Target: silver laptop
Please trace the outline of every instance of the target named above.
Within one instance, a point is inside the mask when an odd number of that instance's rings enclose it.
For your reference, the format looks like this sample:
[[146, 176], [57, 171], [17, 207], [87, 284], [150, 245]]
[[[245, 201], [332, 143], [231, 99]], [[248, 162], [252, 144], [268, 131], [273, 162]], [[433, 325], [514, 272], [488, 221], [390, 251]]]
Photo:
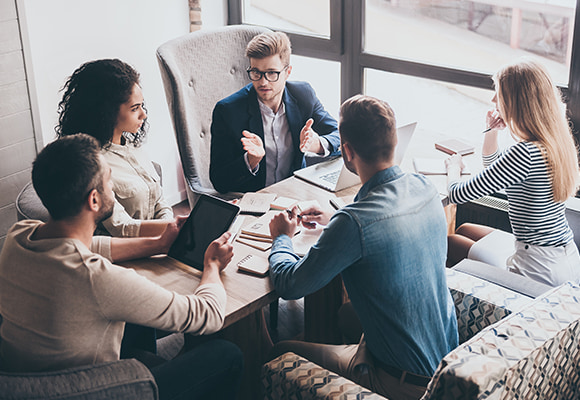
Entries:
[[[336, 192], [360, 183], [359, 177], [355, 174], [349, 171], [344, 165], [343, 158], [340, 156], [331, 160], [323, 162], [301, 169], [294, 171], [294, 176], [314, 184], [332, 192]], [[395, 152], [394, 160], [396, 164], [400, 164], [408, 147], [418, 122], [413, 122], [397, 128], [398, 142]]]

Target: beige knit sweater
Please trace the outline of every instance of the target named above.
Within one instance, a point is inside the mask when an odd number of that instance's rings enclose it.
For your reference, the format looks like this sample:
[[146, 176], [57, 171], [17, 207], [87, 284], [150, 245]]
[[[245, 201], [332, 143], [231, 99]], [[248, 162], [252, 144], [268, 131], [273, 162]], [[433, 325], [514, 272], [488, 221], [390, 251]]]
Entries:
[[30, 240], [40, 221], [20, 221], [12, 227], [6, 239], [0, 258], [0, 314], [4, 318], [0, 328], [0, 369], [11, 371], [45, 371], [118, 360], [125, 321], [170, 331], [189, 332], [196, 334], [208, 334], [218, 331], [223, 325], [226, 300], [225, 288], [214, 283], [192, 288], [192, 294], [185, 296], [167, 290], [139, 275], [134, 270], [114, 265], [110, 260], [110, 237], [95, 237], [90, 250], [78, 239], [62, 239]]

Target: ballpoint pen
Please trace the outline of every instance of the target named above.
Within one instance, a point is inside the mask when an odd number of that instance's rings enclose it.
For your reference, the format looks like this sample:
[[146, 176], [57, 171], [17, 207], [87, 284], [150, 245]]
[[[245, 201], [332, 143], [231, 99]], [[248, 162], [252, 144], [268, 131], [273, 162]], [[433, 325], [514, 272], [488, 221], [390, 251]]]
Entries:
[[[290, 209], [286, 209], [285, 211], [287, 212], [290, 219], [291, 219], [293, 215], [293, 211]], [[296, 215], [297, 219], [301, 219], [303, 217], [299, 214]]]
[[488, 128], [482, 131], [482, 133], [484, 133], [488, 132], [492, 130], [491, 126], [490, 128]]

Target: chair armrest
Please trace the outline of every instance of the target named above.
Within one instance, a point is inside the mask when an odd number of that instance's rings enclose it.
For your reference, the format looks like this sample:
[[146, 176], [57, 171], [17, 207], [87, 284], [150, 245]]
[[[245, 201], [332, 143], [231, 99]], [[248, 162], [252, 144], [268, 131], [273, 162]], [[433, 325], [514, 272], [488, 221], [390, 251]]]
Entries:
[[262, 381], [264, 392], [264, 398], [269, 400], [282, 399], [336, 399], [339, 393], [341, 399], [371, 399], [376, 400], [385, 398], [353, 382], [321, 367], [293, 353], [288, 352], [265, 364], [262, 369]]
[[452, 268], [454, 269], [482, 279], [523, 295], [531, 298], [535, 298], [549, 291], [553, 288], [546, 284], [539, 282], [527, 277], [511, 272], [502, 269], [482, 262], [468, 259], [464, 259]]
[[7, 394], [9, 399], [60, 399], [74, 400], [81, 399], [85, 400], [100, 399], [119, 399], [127, 400], [158, 399], [157, 387], [153, 376], [145, 366], [133, 358], [114, 362], [78, 367], [59, 371], [36, 373], [12, 373], [0, 372], [0, 398]]
[[163, 179], [162, 172], [162, 168], [160, 164], [154, 161], [152, 161], [153, 166], [160, 179], [160, 185], [163, 186]]

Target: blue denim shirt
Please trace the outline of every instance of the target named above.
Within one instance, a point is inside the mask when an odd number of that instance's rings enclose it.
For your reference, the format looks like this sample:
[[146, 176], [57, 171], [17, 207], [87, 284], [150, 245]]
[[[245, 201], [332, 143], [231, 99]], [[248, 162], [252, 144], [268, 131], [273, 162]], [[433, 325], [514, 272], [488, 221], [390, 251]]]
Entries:
[[286, 234], [275, 238], [270, 257], [270, 276], [278, 292], [283, 298], [297, 299], [322, 288], [340, 273], [348, 294], [362, 325], [368, 347], [372, 354], [382, 362], [416, 374], [431, 376], [442, 358], [458, 345], [457, 323], [453, 301], [447, 286], [445, 268], [447, 245], [446, 221], [438, 190], [422, 175], [403, 173], [397, 165], [376, 174], [362, 186], [353, 203], [336, 212], [317, 242], [302, 259], [294, 254], [291, 240]]

